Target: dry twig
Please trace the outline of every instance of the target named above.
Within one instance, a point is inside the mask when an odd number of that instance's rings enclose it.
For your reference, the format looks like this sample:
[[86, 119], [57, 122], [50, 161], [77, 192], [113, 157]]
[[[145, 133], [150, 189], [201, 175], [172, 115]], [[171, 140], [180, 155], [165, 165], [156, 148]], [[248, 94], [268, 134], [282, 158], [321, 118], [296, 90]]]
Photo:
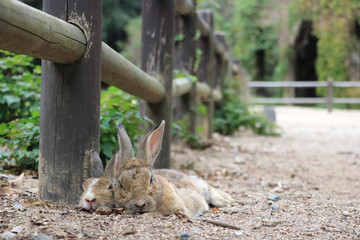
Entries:
[[208, 220], [210, 219], [206, 220], [207, 222], [212, 224], [228, 228], [240, 230], [240, 228], [236, 226], [226, 223], [216, 221], [212, 220]]

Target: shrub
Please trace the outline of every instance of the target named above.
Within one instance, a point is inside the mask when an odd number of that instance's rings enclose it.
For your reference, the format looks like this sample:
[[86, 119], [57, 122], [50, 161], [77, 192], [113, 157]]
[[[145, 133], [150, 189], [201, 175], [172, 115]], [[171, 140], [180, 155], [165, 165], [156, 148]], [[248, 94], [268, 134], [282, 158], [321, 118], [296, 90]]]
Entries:
[[215, 109], [214, 130], [219, 133], [225, 135], [230, 135], [236, 131], [238, 131], [240, 126], [251, 129], [255, 134], [271, 136], [275, 136], [279, 135], [278, 128], [274, 123], [270, 123], [265, 116], [259, 113], [253, 113], [249, 111], [246, 105], [242, 101], [239, 95], [235, 92], [236, 86], [228, 86], [230, 85], [229, 81], [225, 81], [226, 86], [224, 92], [224, 99], [220, 106]]
[[0, 109], [0, 144], [7, 147], [8, 151], [0, 151], [0, 161], [6, 159], [19, 165], [26, 168], [37, 169], [38, 153], [40, 110], [40, 87], [41, 81], [40, 74], [41, 66], [36, 66], [32, 63], [33, 58], [26, 56], [13, 54], [8, 52], [0, 51]]
[[[41, 79], [40, 77], [41, 67], [33, 64], [33, 58], [21, 55], [12, 54], [8, 52], [0, 51], [0, 109], [0, 145], [3, 149], [0, 148], [0, 162], [10, 163], [18, 168], [37, 169], [39, 156], [40, 114], [40, 99]], [[105, 159], [110, 158], [118, 149], [118, 143], [116, 133], [116, 123], [121, 122], [125, 125], [130, 138], [135, 142], [141, 133], [140, 124], [145, 122], [139, 117], [138, 102], [136, 98], [114, 87], [110, 87], [106, 90], [103, 90], [101, 95], [100, 140], [100, 155]]]

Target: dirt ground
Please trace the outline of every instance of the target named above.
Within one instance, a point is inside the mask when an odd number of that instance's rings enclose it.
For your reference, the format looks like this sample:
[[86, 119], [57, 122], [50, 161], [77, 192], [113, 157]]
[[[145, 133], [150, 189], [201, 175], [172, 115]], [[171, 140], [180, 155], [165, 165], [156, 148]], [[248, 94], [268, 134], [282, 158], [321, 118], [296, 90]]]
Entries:
[[34, 200], [29, 192], [23, 196], [0, 196], [0, 239], [181, 239], [356, 239], [360, 239], [360, 111], [336, 110], [330, 115], [325, 110], [295, 107], [276, 107], [277, 124], [282, 128], [282, 137], [269, 137], [255, 136], [246, 132], [239, 133], [233, 137], [214, 136], [214, 143], [211, 148], [202, 151], [192, 150], [179, 146], [173, 146], [172, 154], [173, 168], [181, 168], [190, 173], [197, 172], [212, 185], [220, 188], [231, 194], [235, 201], [232, 206], [216, 209], [188, 218], [179, 215], [163, 216], [153, 213], [138, 215], [115, 214], [105, 215], [80, 211], [71, 206], [59, 206]]

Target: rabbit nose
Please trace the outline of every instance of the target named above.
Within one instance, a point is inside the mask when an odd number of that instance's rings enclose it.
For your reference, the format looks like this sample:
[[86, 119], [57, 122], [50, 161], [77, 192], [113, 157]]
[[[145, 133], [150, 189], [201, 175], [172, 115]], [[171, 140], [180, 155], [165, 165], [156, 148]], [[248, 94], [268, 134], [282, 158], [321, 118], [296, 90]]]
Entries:
[[89, 205], [91, 209], [92, 207], [92, 206], [94, 203], [96, 199], [94, 198], [85, 198], [85, 200]]
[[141, 210], [144, 206], [145, 207], [146, 206], [146, 202], [144, 200], [141, 200], [137, 201], [133, 204]]

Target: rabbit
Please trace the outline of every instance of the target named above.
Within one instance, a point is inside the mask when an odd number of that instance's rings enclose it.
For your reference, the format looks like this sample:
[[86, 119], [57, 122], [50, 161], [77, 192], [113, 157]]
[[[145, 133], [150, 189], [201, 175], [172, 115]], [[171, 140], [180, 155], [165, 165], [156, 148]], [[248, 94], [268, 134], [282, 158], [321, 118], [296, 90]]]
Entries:
[[83, 184], [83, 192], [80, 198], [78, 206], [84, 209], [89, 210], [97, 210], [100, 206], [102, 210], [112, 210], [114, 203], [114, 187], [111, 178], [108, 174], [105, 178], [102, 162], [98, 154], [95, 150], [91, 150], [90, 155], [91, 174], [91, 178], [87, 179]]
[[195, 176], [189, 176], [175, 170], [164, 169], [158, 170], [153, 170], [154, 163], [161, 149], [162, 142], [165, 124], [165, 121], [163, 121], [147, 134], [139, 146], [136, 157], [134, 157], [130, 140], [123, 125], [119, 124], [117, 128], [120, 148], [118, 155], [113, 161], [114, 172], [118, 182], [118, 191], [124, 207], [124, 211], [133, 214], [137, 213], [158, 212], [164, 215], [169, 215], [178, 212], [182, 213], [190, 217], [196, 213], [209, 210], [209, 205], [217, 207], [223, 207], [230, 204], [234, 201], [230, 195], [222, 191], [209, 186], [205, 181]]
[[[116, 208], [123, 208], [124, 195], [122, 195], [122, 191], [119, 191], [118, 182], [116, 179], [119, 175], [119, 174], [114, 167], [114, 162], [118, 162], [120, 160], [116, 160], [120, 157], [120, 150], [108, 161], [104, 171], [103, 165], [98, 153], [94, 150], [91, 150], [90, 155], [91, 174], [91, 178], [87, 179], [83, 184], [83, 192], [80, 199], [78, 206], [84, 209], [89, 210], [97, 210], [100, 206], [104, 210], [110, 210], [115, 207]], [[117, 124], [117, 133], [119, 145], [122, 146], [120, 134], [121, 132], [122, 124]]]

